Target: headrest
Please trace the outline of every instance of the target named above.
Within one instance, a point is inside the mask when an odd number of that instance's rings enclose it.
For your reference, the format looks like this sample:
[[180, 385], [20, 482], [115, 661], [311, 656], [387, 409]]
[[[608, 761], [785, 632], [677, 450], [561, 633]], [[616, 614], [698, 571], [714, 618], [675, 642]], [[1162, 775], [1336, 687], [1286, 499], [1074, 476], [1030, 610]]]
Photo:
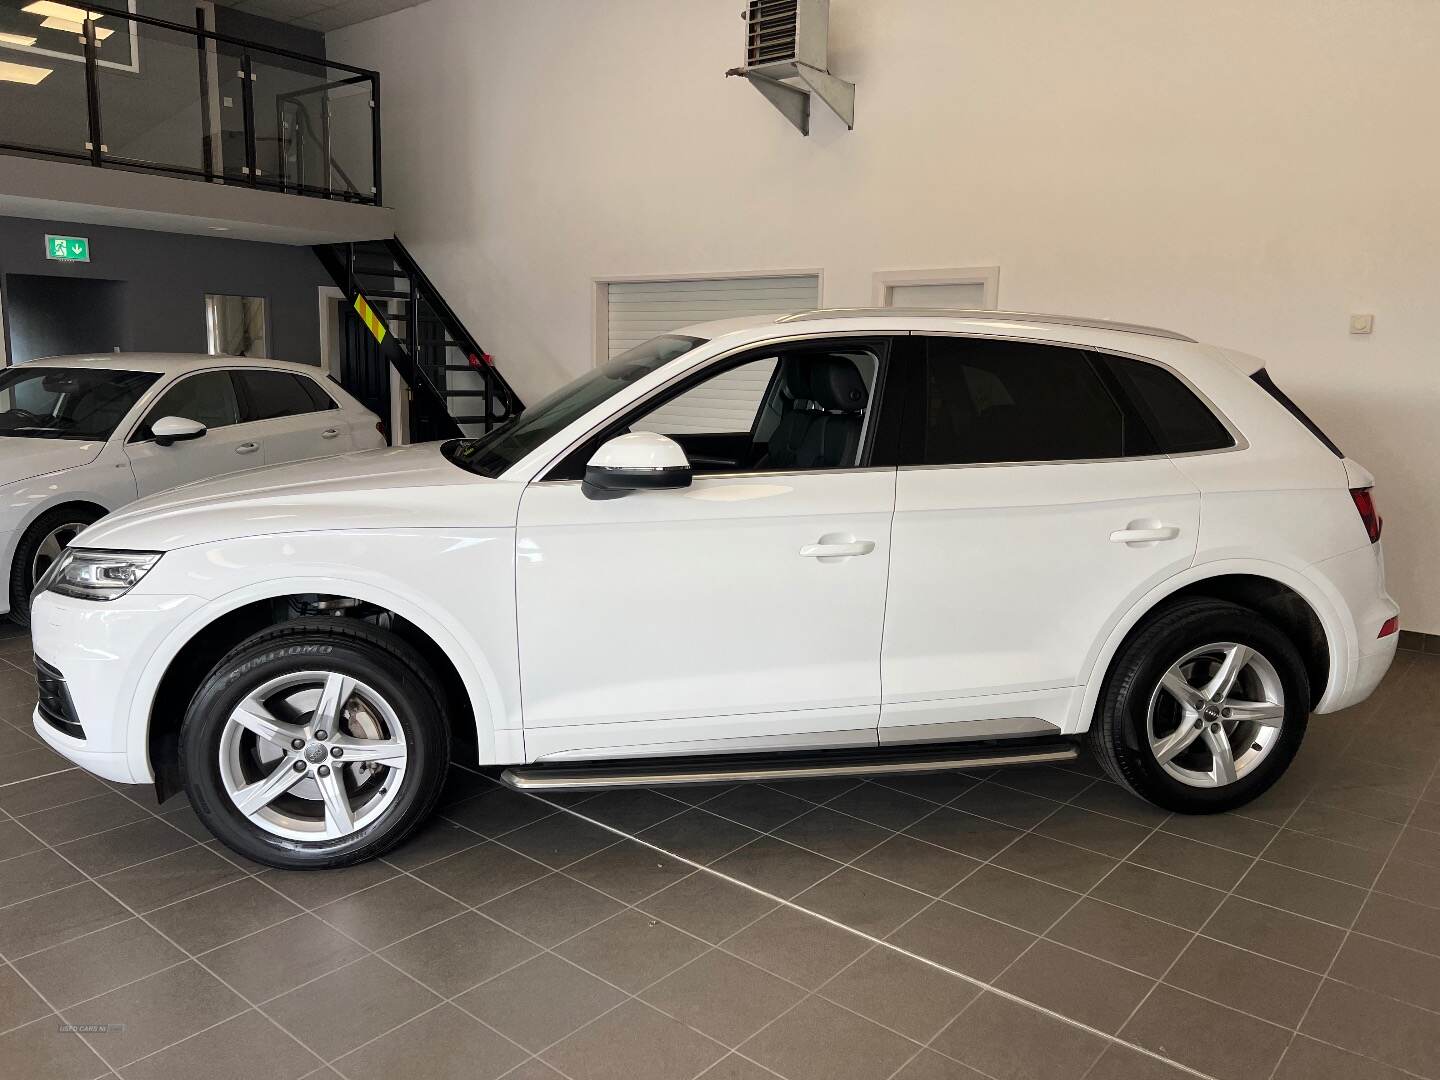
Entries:
[[795, 400], [813, 402], [823, 410], [852, 412], [863, 410], [867, 397], [864, 381], [856, 365], [848, 357], [822, 354], [793, 356], [786, 360], [783, 373], [784, 387], [789, 396]]

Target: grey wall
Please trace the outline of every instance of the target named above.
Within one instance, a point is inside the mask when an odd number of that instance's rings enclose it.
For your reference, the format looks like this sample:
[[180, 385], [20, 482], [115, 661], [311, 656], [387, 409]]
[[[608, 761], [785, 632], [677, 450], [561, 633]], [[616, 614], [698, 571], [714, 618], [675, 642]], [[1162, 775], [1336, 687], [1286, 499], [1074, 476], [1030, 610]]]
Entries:
[[[0, 288], [5, 274], [52, 275], [59, 278], [90, 278], [124, 282], [127, 308], [122, 348], [128, 351], [203, 352], [206, 346], [203, 297], [207, 292], [266, 297], [269, 317], [270, 351], [275, 358], [311, 363], [319, 363], [318, 286], [334, 284], [309, 248], [109, 227], [0, 217]], [[91, 243], [91, 263], [67, 264], [46, 260], [44, 238], [46, 233], [87, 236]], [[7, 301], [6, 339], [8, 355], [9, 331]]]

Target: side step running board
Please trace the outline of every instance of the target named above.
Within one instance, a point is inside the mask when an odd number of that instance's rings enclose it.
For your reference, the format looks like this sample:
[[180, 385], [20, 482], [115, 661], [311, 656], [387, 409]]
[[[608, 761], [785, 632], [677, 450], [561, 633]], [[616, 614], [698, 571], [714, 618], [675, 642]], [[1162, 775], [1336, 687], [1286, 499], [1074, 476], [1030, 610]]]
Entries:
[[898, 751], [796, 755], [756, 755], [743, 758], [701, 758], [605, 762], [592, 765], [533, 765], [508, 768], [499, 777], [504, 784], [519, 791], [538, 792], [635, 787], [655, 787], [747, 781], [783, 781], [833, 777], [857, 777], [954, 771], [1015, 765], [1067, 762], [1079, 756], [1075, 743], [1053, 741], [961, 750], [934, 746]]

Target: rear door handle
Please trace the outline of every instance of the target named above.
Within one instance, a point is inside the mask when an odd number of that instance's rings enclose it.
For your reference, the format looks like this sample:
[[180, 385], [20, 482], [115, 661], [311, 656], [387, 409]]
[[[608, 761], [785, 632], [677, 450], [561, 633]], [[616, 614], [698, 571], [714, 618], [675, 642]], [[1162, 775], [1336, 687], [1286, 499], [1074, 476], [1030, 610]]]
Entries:
[[873, 552], [876, 546], [874, 541], [866, 540], [860, 540], [844, 543], [819, 543], [802, 546], [799, 550], [799, 556], [811, 558], [828, 558], [861, 556]]
[[249, 442], [238, 445], [235, 449], [236, 454], [246, 455], [254, 453], [259, 449], [259, 444], [252, 442]]
[[1179, 527], [1167, 526], [1146, 528], [1127, 528], [1112, 532], [1109, 537], [1112, 542], [1131, 544], [1173, 540], [1179, 536], [1180, 532]]
[[339, 434], [338, 429], [333, 428], [327, 429], [321, 432], [321, 437], [324, 439], [335, 439]]

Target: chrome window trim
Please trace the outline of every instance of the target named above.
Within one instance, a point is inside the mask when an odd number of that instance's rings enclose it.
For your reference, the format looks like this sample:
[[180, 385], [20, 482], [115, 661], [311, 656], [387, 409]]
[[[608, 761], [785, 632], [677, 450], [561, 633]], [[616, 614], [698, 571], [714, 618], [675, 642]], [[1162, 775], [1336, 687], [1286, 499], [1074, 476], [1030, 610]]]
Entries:
[[915, 465], [898, 466], [901, 471], [972, 468], [1018, 467], [1049, 465], [1082, 464], [1154, 460], [1177, 460], [1243, 451], [1250, 447], [1248, 440], [1234, 425], [1226, 414], [1197, 386], [1181, 372], [1162, 361], [1117, 349], [1087, 346], [1041, 338], [1019, 337], [1011, 335], [969, 333], [957, 331], [937, 331], [915, 330], [911, 334], [922, 337], [955, 337], [987, 340], [1018, 341], [1104, 354], [1137, 361], [1159, 367], [1177, 379], [1200, 400], [1221, 423], [1235, 442], [1232, 446], [1184, 453], [1117, 456], [1098, 458], [1079, 458]]
[[[692, 483], [701, 481], [719, 479], [763, 479], [775, 477], [802, 477], [824, 475], [851, 475], [873, 473], [893, 473], [897, 471], [897, 466], [867, 466], [863, 467], [749, 472], [705, 473], [694, 476]], [[532, 481], [533, 484], [559, 485], [581, 485], [584, 480], [547, 479]]]
[[[576, 449], [619, 415], [646, 404], [672, 387], [676, 382], [713, 367], [746, 352], [795, 343], [830, 339], [895, 338], [911, 336], [915, 331], [897, 328], [889, 331], [829, 331], [809, 334], [801, 333], [740, 344], [696, 366], [677, 373], [665, 382], [625, 407], [611, 412], [549, 460], [528, 483], [578, 483], [582, 481], [551, 479], [548, 474], [562, 462]], [[872, 466], [842, 469], [717, 473], [702, 474], [702, 478], [721, 476], [755, 476], [812, 475], [819, 473], [869, 471]], [[893, 465], [875, 468], [893, 472]], [[876, 383], [880, 382], [880, 372], [877, 364]], [[872, 386], [872, 407], [875, 394]]]

